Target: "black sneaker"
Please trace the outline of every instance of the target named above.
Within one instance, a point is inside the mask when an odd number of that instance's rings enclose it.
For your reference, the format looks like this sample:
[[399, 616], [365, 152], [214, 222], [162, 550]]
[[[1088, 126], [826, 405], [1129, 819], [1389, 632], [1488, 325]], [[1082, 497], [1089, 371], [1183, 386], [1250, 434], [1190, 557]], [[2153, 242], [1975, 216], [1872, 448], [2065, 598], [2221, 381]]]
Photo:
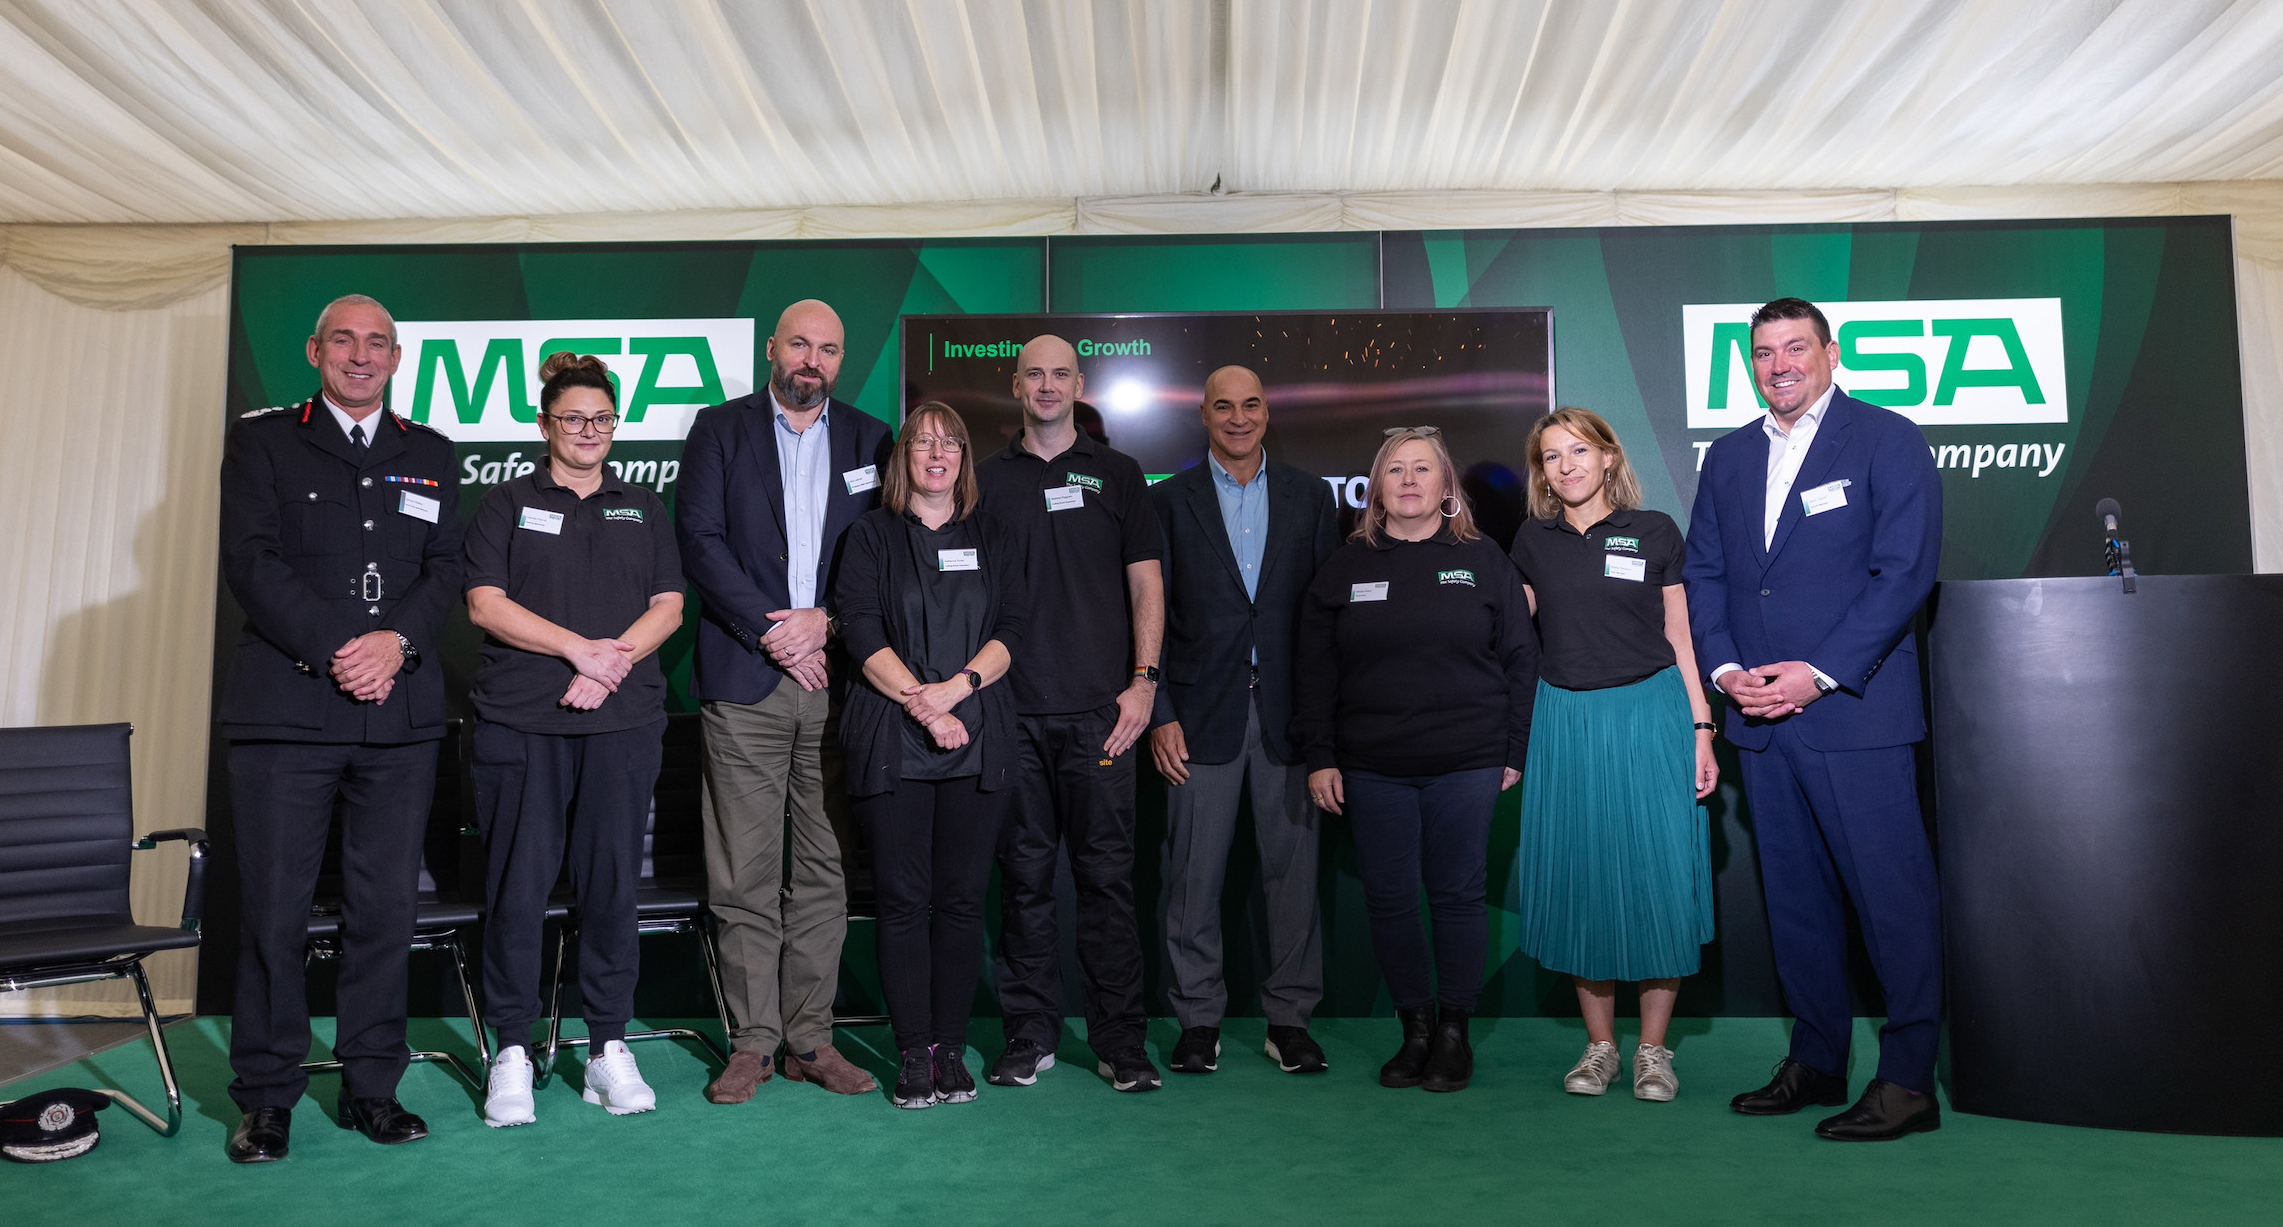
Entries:
[[1168, 1066], [1173, 1072], [1201, 1074], [1215, 1072], [1220, 1049], [1219, 1028], [1200, 1026], [1184, 1029], [1174, 1048]]
[[1143, 1092], [1158, 1089], [1161, 1084], [1160, 1074], [1141, 1048], [1137, 1047], [1108, 1055], [1101, 1060], [1098, 1067], [1099, 1074], [1110, 1081], [1114, 1090], [1121, 1092]]
[[937, 1103], [954, 1104], [970, 1102], [977, 1098], [976, 1085], [964, 1062], [964, 1044], [937, 1044], [933, 1050], [933, 1081]]
[[1008, 1046], [991, 1069], [987, 1079], [993, 1085], [1012, 1087], [1034, 1085], [1039, 1073], [1054, 1066], [1055, 1058], [1053, 1053], [1030, 1041], [1018, 1040]]
[[1328, 1068], [1328, 1058], [1304, 1027], [1270, 1025], [1267, 1029], [1265, 1051], [1284, 1072], [1300, 1074], [1325, 1072]]
[[937, 1102], [933, 1068], [933, 1046], [905, 1048], [901, 1052], [901, 1065], [892, 1097], [893, 1104], [898, 1108], [915, 1109], [931, 1107]]

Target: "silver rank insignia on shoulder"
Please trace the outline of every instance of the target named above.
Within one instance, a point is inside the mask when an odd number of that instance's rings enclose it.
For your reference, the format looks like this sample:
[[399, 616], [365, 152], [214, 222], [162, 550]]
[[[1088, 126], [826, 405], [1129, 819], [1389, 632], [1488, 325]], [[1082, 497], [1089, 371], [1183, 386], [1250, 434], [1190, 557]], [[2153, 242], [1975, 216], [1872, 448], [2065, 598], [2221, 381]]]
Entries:
[[251, 410], [241, 414], [241, 419], [251, 419], [285, 411], [293, 406], [272, 406], [269, 407]]

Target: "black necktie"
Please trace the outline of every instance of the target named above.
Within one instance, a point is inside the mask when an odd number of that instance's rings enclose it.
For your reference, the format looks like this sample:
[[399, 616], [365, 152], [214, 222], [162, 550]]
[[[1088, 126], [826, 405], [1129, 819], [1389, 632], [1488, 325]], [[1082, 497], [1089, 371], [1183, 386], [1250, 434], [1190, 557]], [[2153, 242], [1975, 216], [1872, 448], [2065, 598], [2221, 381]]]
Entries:
[[364, 448], [367, 442], [365, 434], [360, 423], [352, 426], [350, 437], [354, 445], [360, 449]]

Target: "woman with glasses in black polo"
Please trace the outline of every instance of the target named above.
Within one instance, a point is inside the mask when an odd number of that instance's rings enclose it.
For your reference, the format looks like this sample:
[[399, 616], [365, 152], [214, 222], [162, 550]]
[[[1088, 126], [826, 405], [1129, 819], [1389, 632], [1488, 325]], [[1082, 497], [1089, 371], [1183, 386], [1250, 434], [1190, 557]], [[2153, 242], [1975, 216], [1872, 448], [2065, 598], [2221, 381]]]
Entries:
[[466, 534], [466, 586], [471, 621], [486, 633], [472, 698], [477, 711], [471, 767], [478, 821], [489, 855], [483, 967], [487, 1020], [497, 1029], [500, 1049], [490, 1071], [485, 1107], [486, 1124], [506, 1127], [534, 1120], [529, 1031], [540, 1015], [539, 964], [545, 906], [567, 856], [579, 917], [579, 987], [590, 1044], [583, 1098], [615, 1116], [651, 1110], [656, 1100], [624, 1042], [638, 966], [635, 896], [650, 801], [661, 763], [666, 680], [654, 653], [682, 621], [684, 580], [664, 505], [649, 489], [622, 481], [605, 463], [617, 422], [616, 389], [600, 358], [559, 352], [541, 364], [540, 429], [548, 448], [547, 463], [486, 493]]
[[[1380, 1072], [1381, 1085], [1447, 1092], [1466, 1088], [1473, 1068], [1468, 1025], [1482, 986], [1487, 931], [1484, 899], [1490, 822], [1498, 795], [1521, 777], [1537, 680], [1536, 645], [1520, 577], [1499, 546], [1479, 533], [1439, 430], [1420, 427], [1389, 430], [1372, 467], [1366, 507], [1350, 540], [1321, 567], [1302, 602], [1294, 656], [1311, 664], [1296, 675], [1292, 735], [1307, 758], [1309, 791], [1318, 807], [1351, 820], [1375, 951], [1403, 1028], [1402, 1045]], [[1417, 905], [1424, 886], [1432, 919], [1432, 957]]]
[[901, 1109], [972, 1101], [978, 1090], [965, 1062], [967, 1029], [984, 950], [984, 904], [1017, 751], [1012, 699], [1002, 681], [1026, 626], [1022, 547], [999, 521], [981, 509], [969, 435], [958, 413], [938, 401], [911, 410], [883, 472], [882, 506], [859, 518], [847, 532], [834, 592], [846, 646], [867, 684], [851, 688], [841, 720], [845, 784], [874, 856], [879, 968], [901, 1066], [891, 1099]]

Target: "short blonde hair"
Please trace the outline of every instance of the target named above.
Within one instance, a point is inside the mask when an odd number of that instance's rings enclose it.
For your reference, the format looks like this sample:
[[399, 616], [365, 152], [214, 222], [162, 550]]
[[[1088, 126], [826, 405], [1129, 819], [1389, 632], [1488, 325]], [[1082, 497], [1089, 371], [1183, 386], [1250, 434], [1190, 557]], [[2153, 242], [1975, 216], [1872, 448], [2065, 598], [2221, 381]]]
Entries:
[[1590, 446], [1616, 457], [1607, 479], [1607, 491], [1612, 510], [1629, 510], [1641, 507], [1643, 500], [1639, 481], [1616, 434], [1605, 419], [1590, 410], [1565, 406], [1546, 415], [1533, 424], [1526, 441], [1529, 513], [1535, 518], [1549, 521], [1562, 513], [1562, 504], [1553, 491], [1544, 469], [1544, 434], [1554, 427], [1562, 428]]
[[1447, 527], [1459, 541], [1468, 541], [1482, 536], [1473, 519], [1470, 503], [1460, 485], [1454, 463], [1442, 439], [1440, 429], [1433, 427], [1413, 427], [1389, 430], [1372, 463], [1363, 512], [1349, 538], [1377, 547], [1384, 543], [1387, 512], [1379, 497], [1384, 472], [1395, 450], [1405, 442], [1420, 441], [1429, 447], [1441, 470], [1444, 492], [1444, 504], [1456, 503], [1456, 513], [1446, 513]]
[[954, 519], [965, 519], [979, 503], [979, 484], [975, 474], [975, 458], [968, 430], [961, 416], [949, 405], [940, 401], [927, 401], [911, 410], [898, 433], [887, 470], [882, 476], [882, 504], [894, 514], [901, 515], [907, 511], [914, 491], [909, 469], [914, 440], [922, 424], [934, 424], [939, 437], [955, 441], [959, 446], [959, 473], [953, 487]]

